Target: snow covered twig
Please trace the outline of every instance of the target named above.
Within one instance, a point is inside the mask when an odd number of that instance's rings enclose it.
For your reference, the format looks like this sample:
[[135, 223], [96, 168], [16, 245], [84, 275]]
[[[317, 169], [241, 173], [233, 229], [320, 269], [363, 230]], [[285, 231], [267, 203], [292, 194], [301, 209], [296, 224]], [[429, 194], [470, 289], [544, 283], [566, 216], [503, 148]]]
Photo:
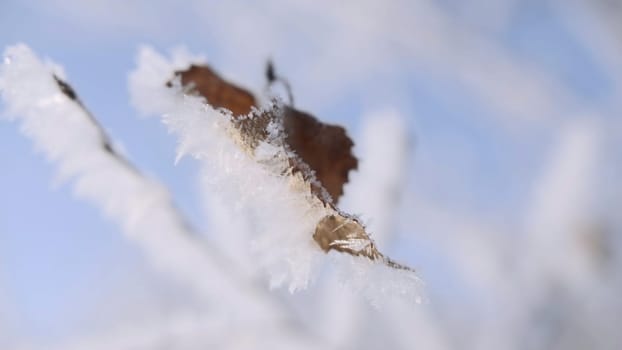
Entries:
[[[290, 291], [306, 288], [323, 260], [323, 252], [336, 251], [360, 258], [349, 259], [337, 258], [332, 260], [350, 271], [352, 279], [356, 276], [372, 277], [366, 273], [385, 265], [383, 269], [390, 281], [378, 281], [376, 290], [370, 292], [370, 297], [375, 300], [377, 295], [400, 295], [413, 300], [419, 300], [421, 282], [410, 268], [397, 264], [379, 252], [357, 219], [338, 210], [329, 197], [324, 197], [314, 190], [315, 181], [314, 174], [297, 168], [300, 159], [288, 146], [283, 128], [284, 108], [277, 102], [259, 109], [253, 107], [248, 115], [236, 116], [224, 108], [214, 108], [201, 96], [189, 93], [187, 86], [181, 86], [179, 79], [171, 83], [173, 73], [185, 65], [176, 65], [178, 59], [169, 61], [147, 47], [139, 53], [137, 69], [130, 75], [130, 90], [134, 104], [143, 112], [163, 115], [162, 120], [179, 139], [178, 156], [190, 155], [203, 163], [203, 176], [226, 202], [251, 210], [255, 235], [251, 239], [259, 264], [270, 272], [272, 286], [288, 284]], [[190, 67], [192, 62], [188, 62], [184, 68]], [[155, 72], [161, 76], [155, 79]]]

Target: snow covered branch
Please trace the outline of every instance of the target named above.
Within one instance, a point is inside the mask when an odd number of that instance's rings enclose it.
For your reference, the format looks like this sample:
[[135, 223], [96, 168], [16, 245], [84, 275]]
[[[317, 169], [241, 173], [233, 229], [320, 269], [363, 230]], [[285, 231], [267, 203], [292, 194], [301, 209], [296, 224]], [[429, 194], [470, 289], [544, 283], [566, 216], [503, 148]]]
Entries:
[[[290, 291], [306, 288], [322, 261], [323, 252], [335, 251], [352, 255], [353, 259], [335, 258], [339, 266], [348, 266], [347, 279], [367, 279], [378, 264], [385, 265], [384, 271], [390, 278], [377, 283], [370, 293], [371, 298], [378, 294], [399, 295], [418, 301], [421, 283], [412, 270], [391, 260], [380, 253], [358, 219], [342, 212], [336, 207], [332, 198], [315, 189], [322, 184], [311, 169], [288, 144], [284, 125], [289, 107], [274, 103], [259, 109], [252, 106], [249, 114], [236, 116], [224, 108], [215, 108], [205, 101], [204, 97], [193, 93], [193, 85], [183, 85], [179, 79], [171, 81], [173, 72], [178, 71], [177, 58], [170, 62], [150, 49], [145, 48], [139, 54], [138, 67], [130, 76], [130, 90], [135, 104], [139, 110], [162, 115], [162, 121], [179, 137], [178, 156], [190, 155], [202, 162], [205, 170], [202, 175], [225, 200], [224, 202], [248, 209], [252, 214], [254, 231], [251, 240], [258, 258], [258, 263], [270, 272], [272, 285], [288, 284]], [[154, 78], [154, 72], [161, 74], [159, 79]], [[186, 68], [193, 67], [188, 61]]]
[[203, 243], [193, 232], [174, 205], [167, 190], [157, 182], [141, 174], [127, 159], [114, 149], [113, 144], [102, 128], [81, 102], [74, 90], [65, 82], [61, 70], [42, 63], [26, 45], [18, 45], [6, 49], [4, 62], [0, 71], [0, 87], [4, 101], [12, 118], [20, 122], [22, 131], [49, 160], [57, 164], [61, 180], [73, 180], [76, 194], [104, 211], [106, 215], [121, 226], [126, 234], [142, 247], [155, 266], [171, 277], [184, 284], [214, 307], [226, 308], [232, 305], [221, 301], [228, 300], [235, 304], [235, 308], [227, 308], [227, 314], [247, 320], [251, 315], [270, 320], [286, 320], [289, 316], [276, 306], [273, 298], [261, 292], [251, 281], [239, 275], [234, 265], [221, 254]]

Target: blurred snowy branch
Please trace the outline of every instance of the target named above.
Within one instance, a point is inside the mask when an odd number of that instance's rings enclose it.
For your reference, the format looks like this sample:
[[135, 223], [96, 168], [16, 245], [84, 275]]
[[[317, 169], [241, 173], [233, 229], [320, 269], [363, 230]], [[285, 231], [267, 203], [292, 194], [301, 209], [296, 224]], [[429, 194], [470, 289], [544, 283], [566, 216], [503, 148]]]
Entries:
[[[308, 180], [308, 175], [290, 171], [292, 162], [298, 161], [295, 154], [286, 146], [279, 115], [282, 107], [270, 105], [263, 110], [255, 110], [245, 117], [236, 119], [229, 113], [215, 109], [200, 97], [181, 93], [165, 86], [174, 71], [170, 69], [168, 73], [155, 80], [153, 72], [160, 70], [166, 60], [150, 49], [144, 48], [139, 55], [137, 69], [130, 76], [130, 90], [140, 110], [147, 111], [152, 108], [155, 97], [159, 97], [159, 114], [163, 115], [163, 121], [179, 138], [178, 157], [189, 154], [201, 161], [207, 170], [202, 176], [211, 182], [227, 203], [234, 203], [241, 208], [249, 210], [255, 233], [250, 240], [257, 248], [259, 265], [267, 268], [271, 276], [271, 285], [276, 286], [286, 283], [291, 291], [305, 288], [314, 275], [314, 271], [321, 260], [321, 250], [314, 246], [312, 238], [333, 227], [332, 221], [342, 222], [329, 233], [343, 231], [347, 233], [332, 240], [328, 249], [320, 245], [326, 251], [334, 247], [339, 251], [383, 262], [392, 268], [397, 267], [403, 271], [385, 271], [394, 277], [372, 284], [378, 288], [366, 288], [376, 303], [385, 298], [400, 295], [412, 300], [419, 300], [419, 281], [413, 272], [394, 263], [380, 253], [356, 220], [339, 212], [331, 201], [314, 192], [312, 188], [314, 179]], [[374, 269], [365, 262], [361, 262], [360, 266], [354, 266], [353, 274], [364, 274], [357, 278], [366, 279], [365, 271]], [[267, 124], [263, 126], [265, 116], [269, 118]], [[174, 60], [167, 65], [174, 68]], [[378, 293], [387, 294], [379, 299]]]
[[[222, 321], [267, 322], [271, 324], [287, 321], [291, 315], [283, 313], [280, 303], [239, 272], [234, 265], [215, 250], [210, 250], [190, 228], [172, 204], [167, 191], [161, 185], [142, 175], [122, 156], [112, 148], [110, 141], [102, 129], [84, 107], [69, 85], [61, 80], [34, 56], [30, 49], [23, 45], [7, 48], [5, 62], [0, 73], [0, 87], [10, 113], [21, 121], [22, 130], [49, 159], [57, 163], [62, 180], [73, 180], [76, 194], [99, 207], [112, 219], [122, 226], [129, 237], [141, 245], [154, 264], [173, 279], [181, 282], [203, 297], [210, 307], [222, 314], [216, 318]], [[223, 304], [224, 299], [230, 302]]]

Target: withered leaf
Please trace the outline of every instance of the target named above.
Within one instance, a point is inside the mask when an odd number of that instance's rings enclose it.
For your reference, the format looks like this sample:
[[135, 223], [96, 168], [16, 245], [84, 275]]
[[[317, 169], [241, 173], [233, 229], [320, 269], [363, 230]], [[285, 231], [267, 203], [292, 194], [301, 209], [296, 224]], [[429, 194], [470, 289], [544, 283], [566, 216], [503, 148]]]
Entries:
[[334, 250], [356, 256], [361, 256], [369, 258], [371, 260], [380, 260], [390, 267], [412, 271], [409, 267], [397, 263], [385, 256], [379, 251], [371, 238], [370, 238], [362, 224], [355, 219], [339, 213], [325, 216], [317, 225], [313, 237], [320, 247], [326, 252]]
[[182, 86], [189, 88], [195, 92], [206, 98], [211, 105], [217, 108], [225, 108], [231, 111], [235, 115], [247, 115], [256, 104], [254, 96], [248, 91], [233, 84], [223, 79], [207, 65], [192, 65], [186, 70], [175, 72], [176, 76], [180, 77]]
[[343, 193], [343, 185], [349, 181], [349, 172], [358, 167], [358, 161], [352, 154], [353, 143], [346, 133], [345, 129], [339, 126], [331, 125], [320, 122], [309, 114], [286, 106], [283, 120], [287, 143], [291, 148], [315, 173], [316, 177], [336, 203]]
[[[283, 127], [286, 135], [286, 142], [289, 146], [315, 173], [315, 177], [331, 197], [335, 205], [343, 193], [343, 185], [348, 182], [348, 173], [358, 167], [358, 161], [352, 154], [353, 142], [342, 127], [323, 123], [311, 115], [288, 106], [282, 112]], [[256, 100], [251, 93], [221, 78], [213, 69], [205, 65], [200, 66], [192, 65], [187, 70], [175, 72], [176, 76], [180, 77], [182, 85], [191, 92], [197, 93], [206, 98], [209, 104], [217, 108], [221, 107], [230, 110], [237, 121], [237, 126], [248, 131], [259, 130], [268, 124], [263, 117], [265, 124], [259, 125], [257, 118], [244, 118], [256, 104]]]
[[335, 250], [353, 255], [364, 255], [374, 260], [382, 256], [375, 247], [374, 243], [370, 240], [364, 229], [356, 220], [340, 215], [328, 215], [321, 220], [317, 225], [313, 237], [320, 247], [326, 252], [331, 250]]

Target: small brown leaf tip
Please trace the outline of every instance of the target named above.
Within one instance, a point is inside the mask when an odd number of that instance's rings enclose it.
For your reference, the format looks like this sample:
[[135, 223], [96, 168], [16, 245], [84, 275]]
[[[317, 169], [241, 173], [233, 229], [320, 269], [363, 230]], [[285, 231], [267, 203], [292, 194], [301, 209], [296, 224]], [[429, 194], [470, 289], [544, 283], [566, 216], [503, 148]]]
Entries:
[[180, 77], [182, 86], [189, 87], [201, 96], [205, 97], [208, 103], [217, 108], [225, 108], [231, 111], [234, 116], [239, 116], [248, 114], [256, 104], [255, 98], [250, 92], [227, 81], [222, 78], [213, 70], [209, 66], [203, 65], [192, 65], [186, 70], [175, 72], [175, 75]]
[[355, 219], [339, 214], [334, 214], [326, 216], [318, 222], [313, 237], [317, 244], [326, 252], [334, 250], [351, 255], [365, 257], [374, 261], [379, 260], [386, 265], [392, 268], [415, 272], [411, 268], [396, 262], [383, 255], [377, 248], [375, 244], [365, 230], [362, 224]]
[[355, 219], [336, 214], [325, 216], [317, 225], [313, 238], [326, 253], [331, 250], [335, 250], [357, 256], [365, 256], [372, 260], [375, 260], [382, 257], [382, 254], [376, 249], [375, 245], [365, 231], [364, 227]]

